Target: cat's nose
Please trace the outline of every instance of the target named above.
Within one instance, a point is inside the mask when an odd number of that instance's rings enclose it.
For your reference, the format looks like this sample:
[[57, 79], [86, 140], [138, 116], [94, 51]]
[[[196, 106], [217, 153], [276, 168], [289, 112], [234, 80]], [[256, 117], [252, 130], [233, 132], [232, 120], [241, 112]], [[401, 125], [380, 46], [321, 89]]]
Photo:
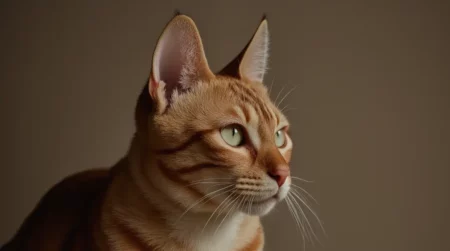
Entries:
[[287, 178], [290, 174], [290, 171], [288, 167], [278, 167], [280, 168], [275, 168], [271, 170], [269, 170], [268, 175], [276, 181], [279, 187], [281, 187], [285, 182]]

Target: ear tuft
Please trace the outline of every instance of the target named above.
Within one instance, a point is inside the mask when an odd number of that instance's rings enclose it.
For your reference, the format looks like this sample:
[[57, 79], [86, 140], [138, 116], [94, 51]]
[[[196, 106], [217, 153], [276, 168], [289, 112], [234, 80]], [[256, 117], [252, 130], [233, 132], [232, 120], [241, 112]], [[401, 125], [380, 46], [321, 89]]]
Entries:
[[268, 17], [267, 13], [263, 13], [262, 19], [261, 22], [265, 20], [268, 20]]
[[179, 9], [175, 9], [174, 12], [174, 17], [180, 15], [182, 15]]

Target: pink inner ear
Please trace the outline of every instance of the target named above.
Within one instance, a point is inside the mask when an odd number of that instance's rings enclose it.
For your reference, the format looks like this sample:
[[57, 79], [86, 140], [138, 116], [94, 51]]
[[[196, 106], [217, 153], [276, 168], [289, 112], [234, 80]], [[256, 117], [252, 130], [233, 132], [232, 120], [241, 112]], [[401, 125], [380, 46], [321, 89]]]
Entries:
[[149, 83], [149, 89], [150, 97], [151, 95], [152, 99], [156, 99], [157, 91], [158, 86], [159, 88], [159, 84], [155, 79], [154, 74], [151, 74], [150, 80]]
[[172, 94], [175, 89], [180, 89], [180, 84], [181, 76], [183, 69], [184, 65], [188, 63], [185, 57], [182, 52], [182, 46], [179, 42], [180, 38], [175, 35], [173, 31], [168, 31], [169, 34], [162, 38], [160, 50], [156, 59], [159, 72], [159, 81], [164, 81], [165, 85], [165, 96], [169, 103], [171, 99]]
[[[180, 15], [176, 17], [170, 22], [161, 36], [156, 47], [153, 58], [152, 74], [156, 83], [163, 81], [165, 84], [165, 98], [170, 106], [173, 93], [176, 89], [180, 93], [186, 90], [194, 84], [202, 77], [208, 77], [212, 74], [207, 64], [202, 45], [200, 36], [194, 23], [189, 17]], [[151, 86], [151, 88], [156, 87], [160, 88], [160, 85]], [[159, 91], [154, 93], [158, 95]]]

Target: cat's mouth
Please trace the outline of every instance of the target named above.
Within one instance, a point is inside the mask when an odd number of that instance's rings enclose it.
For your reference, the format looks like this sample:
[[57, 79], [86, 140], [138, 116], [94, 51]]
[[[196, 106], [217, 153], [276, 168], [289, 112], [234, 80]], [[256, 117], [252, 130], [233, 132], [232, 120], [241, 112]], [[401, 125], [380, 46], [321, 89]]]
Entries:
[[245, 210], [243, 210], [244, 212], [249, 214], [252, 215], [256, 215], [261, 216], [266, 214], [270, 212], [274, 207], [277, 204], [278, 200], [274, 195], [270, 197], [262, 200], [254, 201], [251, 202], [249, 207]]
[[243, 204], [249, 205], [242, 209], [243, 212], [251, 215], [255, 215], [262, 216], [270, 212], [278, 203], [284, 199], [284, 191], [278, 190], [273, 194], [267, 197], [259, 197], [261, 198], [257, 200], [255, 199], [251, 199]]
[[275, 197], [277, 196], [271, 196], [273, 197], [269, 197], [269, 198], [258, 201], [252, 201], [251, 204], [254, 205], [258, 206], [262, 206], [269, 203], [273, 202], [277, 202], [279, 200]]
[[253, 204], [260, 205], [264, 205], [266, 203], [271, 203], [269, 202], [273, 201], [277, 203], [281, 201], [282, 200], [283, 200], [282, 196], [278, 193], [276, 193], [276, 194], [267, 198], [266, 198], [259, 200], [250, 202]]

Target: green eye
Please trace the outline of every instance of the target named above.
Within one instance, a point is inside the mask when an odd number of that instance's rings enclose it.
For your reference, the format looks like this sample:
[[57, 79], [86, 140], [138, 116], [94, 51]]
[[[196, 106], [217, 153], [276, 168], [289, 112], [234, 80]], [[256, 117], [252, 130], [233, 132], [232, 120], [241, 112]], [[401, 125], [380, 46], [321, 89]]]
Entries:
[[275, 143], [277, 147], [283, 147], [285, 145], [285, 141], [286, 141], [284, 132], [282, 130], [278, 130], [275, 134]]
[[232, 146], [238, 146], [242, 144], [243, 140], [243, 135], [242, 130], [239, 126], [235, 125], [231, 125], [221, 129], [221, 135], [224, 141], [228, 144]]

